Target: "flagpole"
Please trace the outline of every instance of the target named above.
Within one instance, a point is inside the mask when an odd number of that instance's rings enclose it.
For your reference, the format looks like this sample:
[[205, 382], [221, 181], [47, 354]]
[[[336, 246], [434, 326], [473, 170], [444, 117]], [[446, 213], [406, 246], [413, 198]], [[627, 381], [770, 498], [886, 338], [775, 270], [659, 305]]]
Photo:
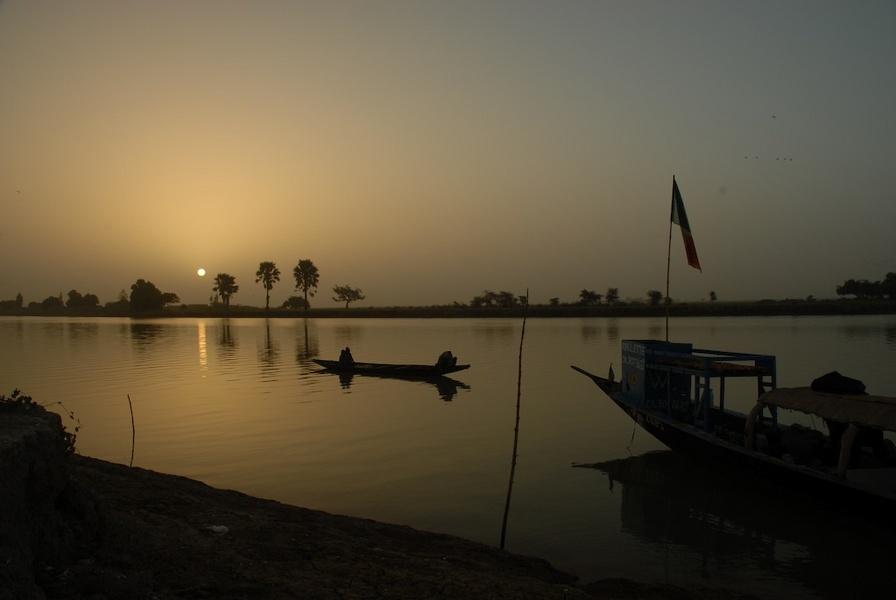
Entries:
[[673, 190], [670, 210], [669, 229], [668, 247], [667, 254], [667, 272], [665, 298], [665, 322], [666, 342], [669, 342], [669, 298], [670, 276], [671, 252], [672, 227], [674, 208], [674, 204], [675, 200], [674, 195], [675, 177], [673, 173]]

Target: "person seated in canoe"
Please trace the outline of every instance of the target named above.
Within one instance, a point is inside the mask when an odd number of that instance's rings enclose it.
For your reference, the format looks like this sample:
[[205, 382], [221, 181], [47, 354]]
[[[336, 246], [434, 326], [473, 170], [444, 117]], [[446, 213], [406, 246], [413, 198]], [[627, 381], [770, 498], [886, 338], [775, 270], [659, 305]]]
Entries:
[[446, 350], [439, 356], [435, 366], [444, 369], [449, 368], [453, 368], [457, 363], [457, 358], [453, 356], [452, 352], [450, 350]]
[[341, 350], [339, 360], [339, 366], [342, 368], [348, 368], [354, 366], [355, 362], [350, 351], [350, 347], [346, 347]]

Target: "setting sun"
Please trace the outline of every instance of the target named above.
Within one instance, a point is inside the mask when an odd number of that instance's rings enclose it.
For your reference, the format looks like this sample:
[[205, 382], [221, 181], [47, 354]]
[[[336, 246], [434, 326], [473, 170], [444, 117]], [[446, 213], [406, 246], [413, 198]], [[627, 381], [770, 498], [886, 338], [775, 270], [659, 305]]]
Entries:
[[197, 275], [200, 277], [204, 277], [206, 274], [206, 270], [203, 268], [198, 268], [197, 271]]

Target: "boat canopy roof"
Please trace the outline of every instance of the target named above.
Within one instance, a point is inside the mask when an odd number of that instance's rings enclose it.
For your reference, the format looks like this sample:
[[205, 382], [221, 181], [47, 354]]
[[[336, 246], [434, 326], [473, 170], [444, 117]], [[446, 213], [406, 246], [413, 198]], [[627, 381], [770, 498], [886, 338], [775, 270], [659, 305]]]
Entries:
[[819, 392], [807, 387], [799, 388], [778, 388], [767, 392], [758, 399], [760, 403], [798, 411], [819, 416], [826, 419], [844, 423], [850, 423], [883, 430], [896, 431], [896, 398], [867, 395], [847, 395]]

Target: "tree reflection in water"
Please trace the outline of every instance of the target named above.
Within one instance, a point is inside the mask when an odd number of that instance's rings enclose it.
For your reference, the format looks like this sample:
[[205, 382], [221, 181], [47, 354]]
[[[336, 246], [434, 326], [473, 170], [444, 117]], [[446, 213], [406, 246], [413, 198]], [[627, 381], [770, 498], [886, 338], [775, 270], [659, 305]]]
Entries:
[[515, 323], [509, 322], [493, 322], [490, 320], [485, 320], [482, 322], [473, 322], [472, 330], [477, 336], [481, 336], [490, 342], [500, 342], [512, 337], [515, 330]]
[[262, 373], [275, 373], [277, 370], [277, 364], [279, 361], [279, 345], [272, 340], [270, 319], [265, 318], [265, 323], [263, 345], [258, 351], [258, 359], [261, 366]]
[[99, 333], [99, 324], [95, 322], [81, 322], [76, 321], [67, 323], [68, 338], [70, 342], [78, 344], [85, 343], [95, 343]]
[[582, 324], [580, 330], [581, 337], [583, 341], [589, 341], [595, 339], [599, 339], [602, 333], [602, 330], [599, 326], [593, 325]]
[[342, 325], [337, 325], [333, 327], [333, 335], [337, 346], [339, 347], [352, 346], [363, 337], [364, 330], [360, 325], [354, 324], [344, 324]]
[[156, 323], [132, 322], [129, 327], [130, 331], [130, 335], [131, 345], [138, 350], [145, 350], [163, 334], [164, 326]]
[[220, 324], [220, 330], [218, 338], [219, 347], [222, 358], [226, 360], [230, 360], [234, 358], [238, 347], [238, 340], [233, 332], [229, 318], [222, 318]]
[[612, 318], [607, 320], [607, 336], [609, 342], [616, 342], [619, 338], [619, 328], [618, 319]]
[[308, 366], [311, 359], [319, 354], [319, 343], [316, 328], [312, 325], [309, 329], [309, 319], [303, 318], [301, 321], [301, 329], [297, 325], [296, 330], [297, 334], [296, 341], [296, 362], [301, 366]]
[[896, 325], [891, 326], [887, 326], [884, 331], [885, 337], [887, 344], [891, 346], [896, 347]]

